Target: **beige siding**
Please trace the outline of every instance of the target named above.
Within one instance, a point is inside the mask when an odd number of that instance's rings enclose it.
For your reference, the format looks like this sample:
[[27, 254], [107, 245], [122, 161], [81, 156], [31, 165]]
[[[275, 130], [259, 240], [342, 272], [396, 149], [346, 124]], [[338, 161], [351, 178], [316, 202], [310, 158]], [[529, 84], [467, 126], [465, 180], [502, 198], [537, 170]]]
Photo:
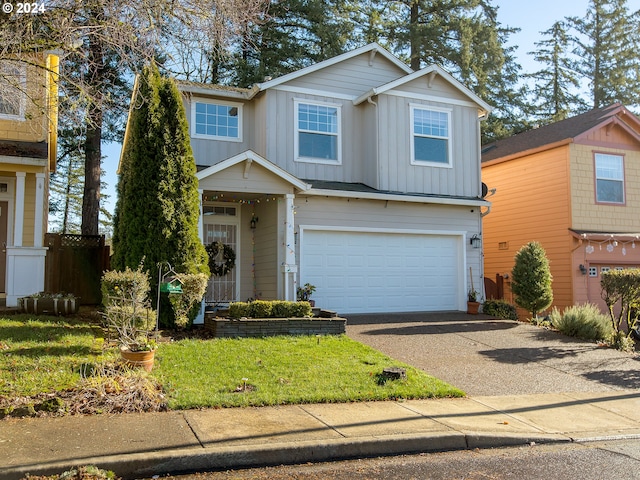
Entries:
[[[241, 102], [235, 99], [233, 100], [217, 99], [213, 97], [208, 97], [222, 103], [228, 102], [235, 103], [243, 103], [242, 122], [243, 125], [242, 142], [199, 138], [191, 138], [191, 144], [196, 164], [202, 166], [211, 166], [223, 160], [250, 149], [255, 149], [256, 125], [254, 106], [251, 102]], [[201, 98], [205, 98], [194, 95], [182, 97], [188, 122], [191, 130], [191, 104]]]
[[281, 179], [253, 161], [247, 169], [247, 162], [245, 161], [234, 165], [204, 179], [199, 182], [199, 188], [212, 191], [252, 193], [264, 193], [281, 194], [292, 193], [292, 187]]
[[[379, 130], [379, 189], [395, 191], [480, 197], [479, 171], [480, 167], [479, 148], [478, 115], [477, 108], [445, 104], [440, 102], [417, 101], [404, 97], [392, 95], [381, 95], [378, 100], [380, 121]], [[427, 106], [451, 108], [452, 123], [450, 139], [452, 147], [452, 168], [415, 165], [411, 165], [411, 141], [410, 104], [418, 104]]]
[[285, 84], [290, 87], [304, 88], [324, 92], [330, 92], [357, 97], [366, 91], [395, 80], [406, 73], [381, 55], [376, 55], [372, 64], [369, 63], [369, 53], [367, 53], [328, 67]]

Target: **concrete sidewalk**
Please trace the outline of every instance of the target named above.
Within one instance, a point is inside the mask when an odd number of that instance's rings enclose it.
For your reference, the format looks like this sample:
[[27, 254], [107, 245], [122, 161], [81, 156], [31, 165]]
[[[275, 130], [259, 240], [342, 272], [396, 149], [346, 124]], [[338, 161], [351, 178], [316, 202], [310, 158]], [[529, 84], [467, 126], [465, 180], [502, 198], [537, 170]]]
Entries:
[[173, 473], [320, 461], [432, 451], [509, 446], [536, 443], [581, 441], [609, 438], [640, 438], [640, 390], [477, 397], [343, 404], [316, 404], [274, 407], [197, 410], [110, 416], [102, 415], [79, 417], [8, 419], [0, 422], [0, 479], [19, 479], [28, 473], [36, 475], [61, 473], [73, 466], [92, 464], [110, 470], [125, 478], [140, 478]]

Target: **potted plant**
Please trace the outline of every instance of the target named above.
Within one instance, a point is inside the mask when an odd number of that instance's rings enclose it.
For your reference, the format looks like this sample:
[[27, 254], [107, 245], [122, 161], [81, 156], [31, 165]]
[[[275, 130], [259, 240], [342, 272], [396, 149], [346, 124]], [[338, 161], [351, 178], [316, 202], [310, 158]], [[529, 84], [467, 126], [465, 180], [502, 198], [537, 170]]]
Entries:
[[297, 288], [297, 301], [308, 301], [313, 308], [315, 305], [315, 301], [310, 299], [311, 295], [315, 292], [316, 288], [315, 286], [307, 282], [306, 284]]
[[125, 362], [132, 366], [141, 366], [147, 371], [152, 371], [157, 345], [155, 340], [156, 314], [149, 306], [148, 298], [149, 284], [147, 275], [139, 267], [135, 272], [127, 268], [124, 272], [114, 271], [106, 272], [102, 279], [102, 285], [103, 303], [105, 307], [103, 315], [108, 328], [116, 331], [121, 355]]
[[73, 294], [59, 293], [55, 294], [42, 292], [18, 299], [20, 311], [26, 313], [56, 315], [68, 315], [77, 313], [79, 306], [78, 300]]
[[479, 308], [480, 303], [477, 301], [479, 293], [473, 288], [468, 291], [467, 314], [478, 314]]

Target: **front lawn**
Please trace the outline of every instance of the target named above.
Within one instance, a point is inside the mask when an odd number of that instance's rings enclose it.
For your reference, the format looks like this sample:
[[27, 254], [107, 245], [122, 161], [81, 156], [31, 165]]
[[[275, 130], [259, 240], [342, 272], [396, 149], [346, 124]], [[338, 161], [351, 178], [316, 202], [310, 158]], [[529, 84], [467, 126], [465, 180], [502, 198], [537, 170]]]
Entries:
[[[463, 392], [418, 370], [391, 359], [371, 348], [343, 336], [277, 337], [259, 339], [190, 339], [159, 344], [154, 371], [150, 374], [162, 384], [169, 407], [175, 409], [324, 402], [348, 402], [353, 401], [462, 396]], [[13, 398], [78, 388], [82, 381], [81, 371], [91, 371], [85, 365], [114, 361], [116, 349], [112, 348], [103, 353], [100, 329], [79, 320], [29, 315], [17, 315], [0, 318], [0, 397]], [[385, 367], [406, 367], [408, 379], [384, 381], [380, 375]]]
[[[419, 370], [394, 360], [367, 346], [343, 336], [305, 336], [246, 339], [187, 340], [161, 345], [157, 353], [157, 361], [153, 373], [165, 387], [170, 408], [179, 409], [205, 407], [290, 404], [295, 403], [349, 402], [354, 401], [463, 396], [463, 392]], [[384, 381], [380, 374], [384, 368], [393, 366], [407, 368], [407, 379]]]

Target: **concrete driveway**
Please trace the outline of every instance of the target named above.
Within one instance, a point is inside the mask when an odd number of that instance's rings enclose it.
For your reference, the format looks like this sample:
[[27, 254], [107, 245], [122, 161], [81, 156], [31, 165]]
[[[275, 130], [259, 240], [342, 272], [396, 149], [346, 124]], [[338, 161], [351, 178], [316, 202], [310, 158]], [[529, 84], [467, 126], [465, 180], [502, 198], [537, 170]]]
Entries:
[[414, 366], [463, 390], [470, 396], [481, 396], [576, 392], [601, 392], [632, 389], [640, 389], [640, 356], [627, 354], [589, 342], [585, 342], [528, 324], [481, 315], [470, 315], [461, 312], [347, 315], [347, 336], [373, 347], [394, 358]]

